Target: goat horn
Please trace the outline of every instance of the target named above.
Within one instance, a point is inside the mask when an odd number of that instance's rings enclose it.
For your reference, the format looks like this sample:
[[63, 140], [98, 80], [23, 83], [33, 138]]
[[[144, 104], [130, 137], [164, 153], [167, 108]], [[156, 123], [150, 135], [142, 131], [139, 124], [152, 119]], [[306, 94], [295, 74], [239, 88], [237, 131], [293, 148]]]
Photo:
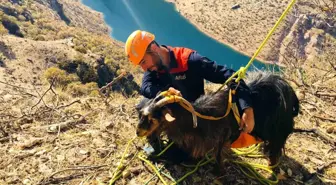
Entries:
[[161, 98], [162, 98], [164, 97], [160, 94], [159, 94], [154, 98], [154, 102], [155, 102]]
[[155, 107], [161, 107], [167, 104], [175, 102], [174, 101], [174, 97], [165, 97], [159, 101], [156, 103], [155, 102]]
[[198, 123], [197, 122], [197, 116], [195, 112], [195, 110], [191, 103], [186, 100], [185, 99], [181, 97], [180, 100], [181, 98], [180, 102], [182, 103], [179, 103], [189, 111], [191, 112], [193, 120], [193, 128], [196, 128]]

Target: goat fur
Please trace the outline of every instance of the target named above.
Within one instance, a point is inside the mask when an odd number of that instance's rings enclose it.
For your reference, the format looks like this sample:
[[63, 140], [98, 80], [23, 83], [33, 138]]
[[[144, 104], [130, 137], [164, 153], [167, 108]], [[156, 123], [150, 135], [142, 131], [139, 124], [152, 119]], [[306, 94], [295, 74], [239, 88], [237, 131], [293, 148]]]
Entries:
[[[197, 128], [193, 128], [192, 114], [176, 103], [166, 105], [162, 107], [156, 107], [155, 104], [159, 98], [144, 101], [138, 105], [137, 109], [139, 113], [140, 121], [138, 125], [138, 130], [147, 130], [146, 136], [152, 134], [153, 132], [158, 133], [165, 132], [170, 139], [187, 152], [194, 158], [199, 158], [204, 156], [209, 150], [214, 149], [217, 160], [221, 160], [224, 149], [228, 149], [231, 143], [238, 138], [240, 131], [236, 120], [232, 112], [226, 117], [220, 120], [205, 120], [198, 117], [198, 124]], [[264, 149], [264, 153], [269, 157], [271, 166], [275, 164], [281, 155], [281, 151], [289, 135], [293, 132], [294, 126], [294, 122], [293, 118], [297, 116], [299, 112], [299, 101], [292, 87], [283, 79], [279, 76], [268, 72], [257, 72], [249, 72], [245, 81], [251, 91], [252, 103], [254, 111], [255, 122], [255, 126], [251, 134], [263, 140], [265, 144]], [[202, 96], [192, 103], [195, 110], [204, 115], [221, 116], [225, 113], [228, 103], [228, 88], [216, 93], [210, 93]], [[171, 122], [167, 122], [164, 115], [168, 112], [176, 119]]]

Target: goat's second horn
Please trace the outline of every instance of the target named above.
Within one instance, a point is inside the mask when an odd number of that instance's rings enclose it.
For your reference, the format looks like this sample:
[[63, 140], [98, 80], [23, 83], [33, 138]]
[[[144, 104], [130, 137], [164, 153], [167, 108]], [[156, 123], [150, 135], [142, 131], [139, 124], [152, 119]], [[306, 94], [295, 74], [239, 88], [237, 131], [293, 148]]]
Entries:
[[156, 103], [155, 102], [155, 107], [161, 107], [169, 103], [169, 98], [168, 97], [164, 97], [164, 98], [160, 100]]

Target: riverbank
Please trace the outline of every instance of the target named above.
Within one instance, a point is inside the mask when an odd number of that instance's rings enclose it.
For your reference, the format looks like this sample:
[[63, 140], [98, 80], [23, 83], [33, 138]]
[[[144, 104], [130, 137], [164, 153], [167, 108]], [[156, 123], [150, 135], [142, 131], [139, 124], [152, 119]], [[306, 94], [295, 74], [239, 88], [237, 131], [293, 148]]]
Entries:
[[[177, 11], [198, 29], [207, 35], [243, 54], [252, 57], [267, 35], [270, 30], [279, 18], [289, 3], [289, 0], [280, 2], [266, 1], [261, 2], [256, 0], [252, 1], [233, 1], [235, 0], [221, 1], [217, 0], [211, 1], [207, 0], [200, 2], [193, 0], [183, 0], [179, 1], [173, 0], [166, 0], [166, 1], [174, 4]], [[257, 59], [265, 63], [273, 63], [278, 61], [281, 44], [288, 33], [288, 29], [292, 26], [294, 18], [289, 11], [289, 14], [279, 26], [257, 56]]]
[[[250, 58], [251, 59], [255, 53], [248, 50], [242, 49], [244, 48], [239, 47], [239, 45], [232, 43], [227, 40], [223, 39], [219, 34], [212, 33], [196, 20], [192, 18], [192, 14], [194, 10], [190, 9], [191, 8], [183, 9], [178, 6], [180, 3], [174, 1], [176, 0], [165, 0], [166, 2], [171, 3], [174, 5], [176, 11], [186, 18], [190, 24], [191, 24], [197, 29], [209, 37], [212, 38], [218, 42], [225, 45], [233, 50]], [[264, 57], [260, 57], [260, 52], [255, 59], [254, 61], [257, 60], [265, 64], [277, 64], [273, 61], [270, 61], [265, 59]], [[256, 52], [258, 47], [261, 45], [262, 41], [261, 41], [255, 51]], [[246, 61], [246, 65], [248, 62], [250, 61]], [[266, 35], [265, 33], [265, 39], [266, 37], [267, 33]]]

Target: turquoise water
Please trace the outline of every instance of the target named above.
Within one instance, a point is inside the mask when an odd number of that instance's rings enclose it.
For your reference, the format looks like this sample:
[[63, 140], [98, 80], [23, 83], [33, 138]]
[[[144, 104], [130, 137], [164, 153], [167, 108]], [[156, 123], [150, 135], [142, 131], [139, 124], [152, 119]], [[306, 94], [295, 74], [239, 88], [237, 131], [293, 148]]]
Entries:
[[[250, 57], [246, 56], [215, 40], [201, 32], [176, 11], [174, 5], [163, 0], [82, 0], [83, 4], [88, 6], [95, 10], [103, 13], [105, 21], [112, 29], [111, 37], [120, 41], [125, 42], [130, 33], [137, 29], [145, 30], [154, 33], [159, 44], [174, 46], [187, 47], [195, 50], [220, 64], [224, 64], [237, 70], [240, 66], [245, 66], [250, 59]], [[254, 65], [259, 68], [266, 67], [256, 60], [255, 60]]]

